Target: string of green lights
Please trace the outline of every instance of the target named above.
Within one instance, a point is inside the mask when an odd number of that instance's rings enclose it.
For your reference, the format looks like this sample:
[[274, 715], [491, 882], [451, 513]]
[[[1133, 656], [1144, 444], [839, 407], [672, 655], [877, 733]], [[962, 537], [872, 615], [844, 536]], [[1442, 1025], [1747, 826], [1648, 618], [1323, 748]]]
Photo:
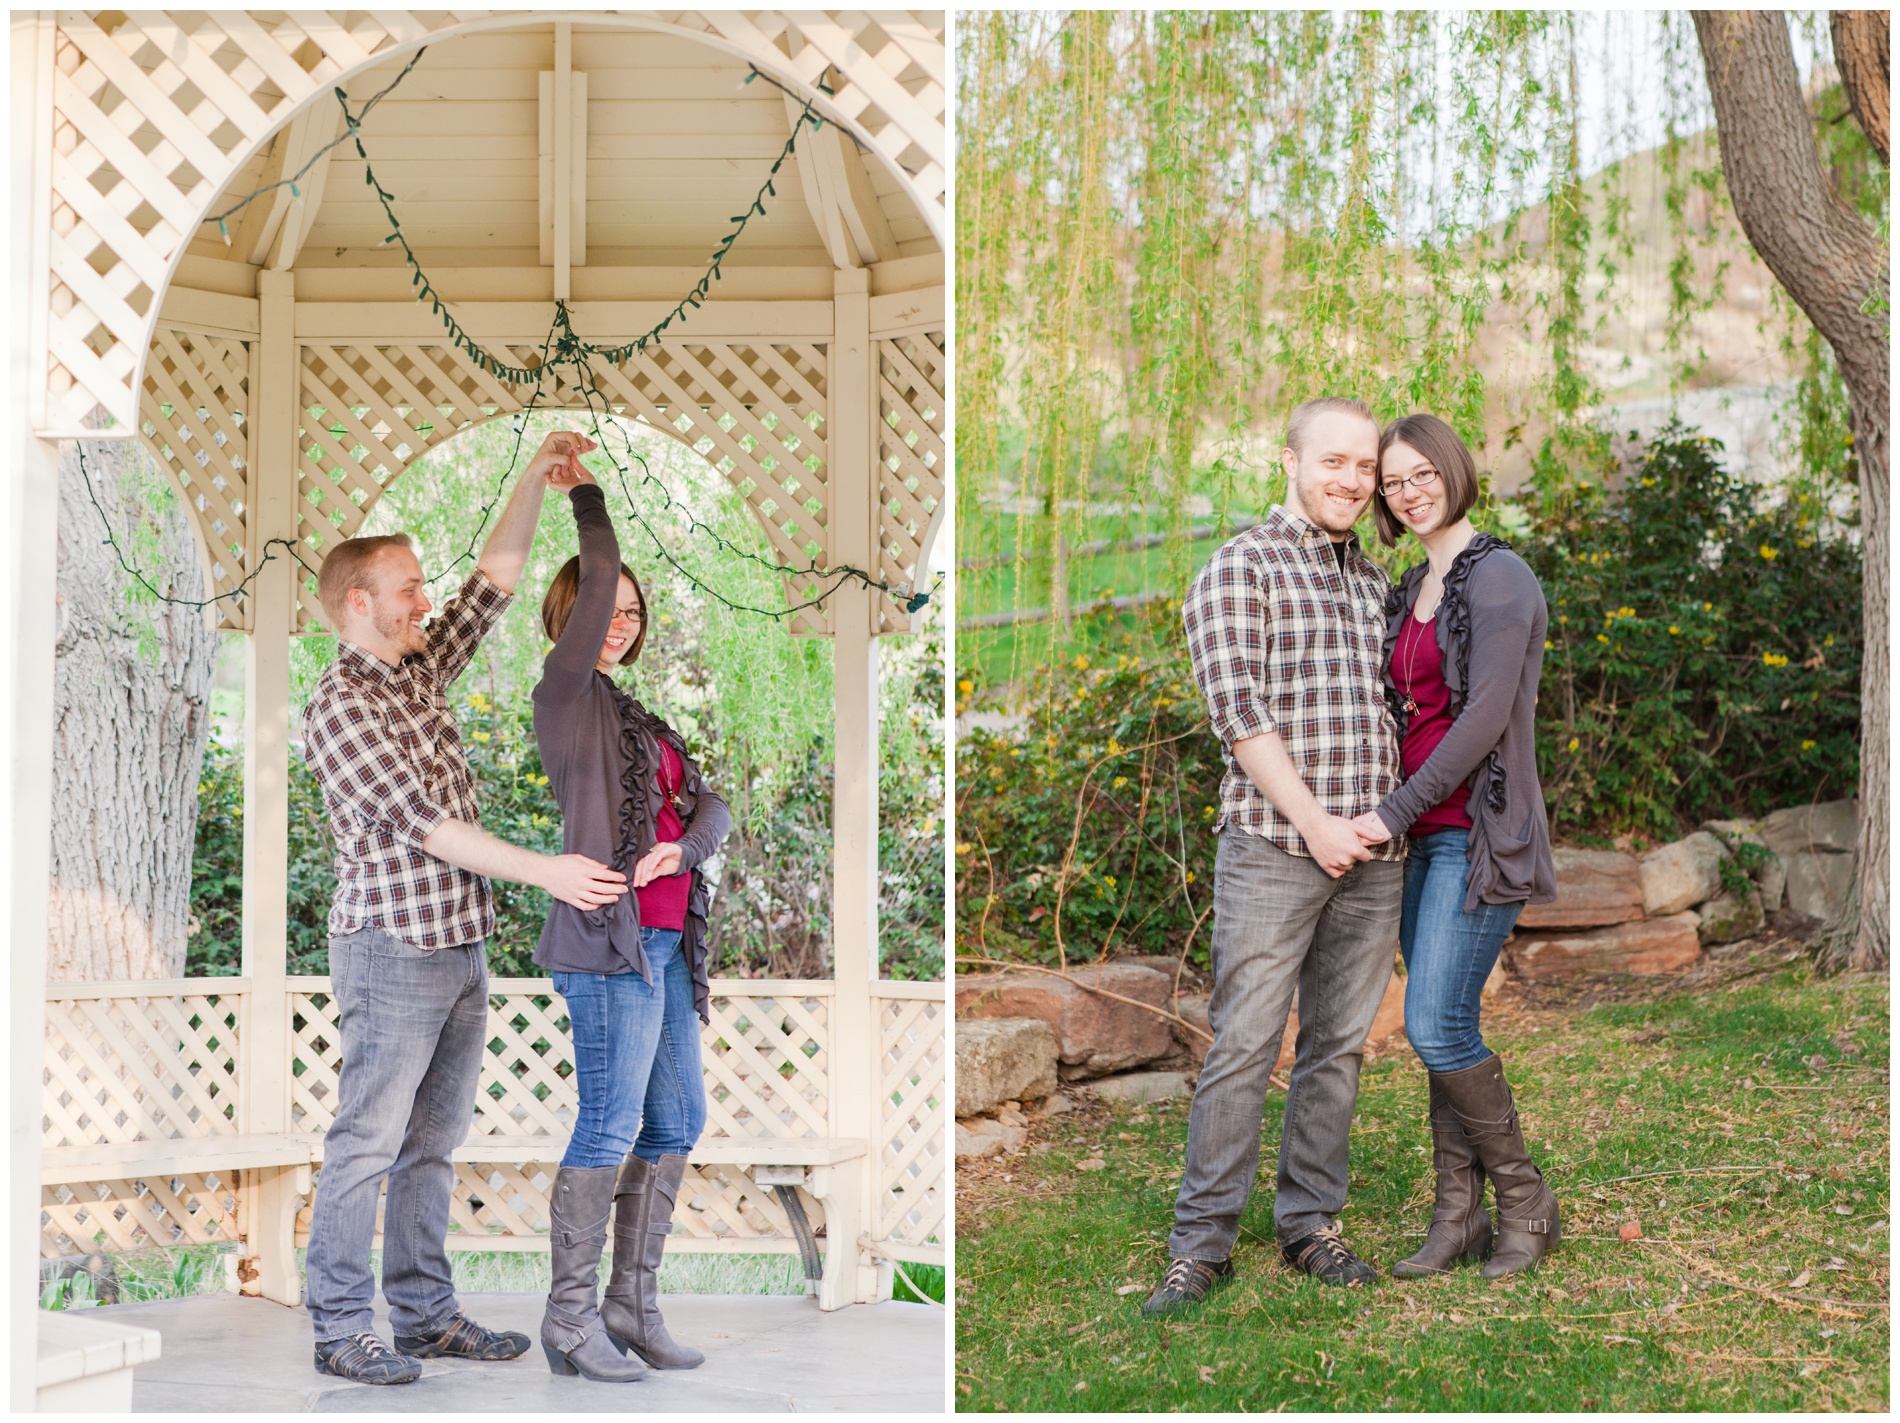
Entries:
[[[657, 343], [668, 328], [704, 303], [725, 259], [752, 219], [765, 213], [765, 200], [776, 196], [775, 182], [807, 125], [815, 130], [825, 122], [806, 99], [787, 139], [746, 211], [735, 216], [697, 283], [651, 330], [631, 341], [610, 346], [587, 342], [575, 331], [566, 302], [559, 300], [536, 366], [517, 365], [499, 358], [467, 334], [427, 275], [395, 212], [396, 197], [377, 180], [360, 131], [364, 118], [414, 70], [425, 48], [386, 86], [355, 111], [341, 86], [334, 90], [346, 131], [291, 177], [263, 185], [212, 218], [229, 245], [228, 218], [266, 192], [302, 177], [317, 160], [348, 138], [364, 164], [365, 183], [373, 190], [391, 228], [383, 244], [398, 243], [410, 268], [418, 300], [427, 302], [457, 348], [485, 372], [512, 385], [531, 385], [529, 400], [515, 416], [515, 443], [508, 462], [464, 552], [429, 581], [436, 583], [476, 556], [476, 545], [518, 461], [529, 418], [539, 404], [551, 370], [570, 367], [592, 421], [595, 443], [612, 466], [630, 513], [667, 562], [688, 582], [730, 610], [779, 619], [822, 604], [845, 583], [855, 579], [869, 590], [885, 592], [913, 615], [927, 605], [942, 580], [924, 593], [905, 583], [893, 584], [851, 564], [821, 567], [813, 557], [803, 566], [781, 563], [733, 543], [674, 498], [663, 482], [654, 477], [598, 385], [592, 361], [622, 364]], [[628, 485], [630, 467], [615, 456], [602, 428], [602, 418], [618, 429], [627, 459], [639, 466], [642, 481], [658, 493], [665, 508], [684, 514], [689, 534], [709, 540], [724, 553], [749, 560], [779, 575], [831, 584], [804, 601], [776, 611], [734, 601], [683, 566], [643, 514]], [[122, 567], [163, 602], [199, 607], [241, 594], [257, 576], [262, 564], [236, 590], [196, 603], [161, 595], [127, 562], [101, 509], [102, 520]], [[760, 78], [789, 94], [785, 86], [751, 67], [744, 83]]]

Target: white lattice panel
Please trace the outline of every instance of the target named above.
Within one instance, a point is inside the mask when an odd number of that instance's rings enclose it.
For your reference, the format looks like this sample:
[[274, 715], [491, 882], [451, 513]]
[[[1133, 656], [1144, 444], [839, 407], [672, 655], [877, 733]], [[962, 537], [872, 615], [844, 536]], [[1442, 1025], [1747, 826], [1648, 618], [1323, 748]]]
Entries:
[[827, 999], [794, 996], [746, 997], [714, 996], [710, 1009], [712, 1021], [701, 1033], [708, 1113], [706, 1135], [738, 1137], [821, 1137], [827, 1135], [829, 1050]]
[[156, 993], [146, 996], [48, 998], [46, 1005], [42, 1143], [47, 1147], [124, 1143], [147, 1139], [202, 1138], [239, 1133], [237, 1078], [242, 995], [209, 993]]
[[[250, 450], [250, 347], [239, 339], [161, 326], [155, 331], [145, 367], [138, 429], [146, 447], [173, 478], [193, 521], [211, 595], [230, 594], [244, 582], [252, 569], [247, 526]], [[220, 629], [249, 630], [251, 623], [247, 596], [217, 602]]]
[[161, 1246], [206, 1244], [239, 1239], [238, 1204], [242, 1173], [233, 1171], [168, 1177], [160, 1176], [42, 1187], [40, 1254], [55, 1257], [96, 1251], [119, 1251]]
[[948, 1195], [947, 1164], [946, 1025], [950, 1017], [943, 1002], [934, 998], [874, 999], [879, 1032], [881, 1076], [878, 1095], [878, 1133], [874, 1143], [877, 1188], [873, 1198], [872, 1233], [877, 1240], [914, 1247], [940, 1244]]
[[[570, 367], [555, 367], [540, 390], [498, 380], [449, 343], [336, 343], [303, 345], [297, 536], [313, 569], [333, 545], [356, 534], [377, 499], [418, 455], [474, 424], [527, 408], [611, 411], [677, 437], [710, 463], [742, 494], [768, 536], [772, 557], [791, 567], [823, 562], [827, 519], [827, 352], [823, 345], [798, 342], [672, 342], [660, 344], [616, 367], [601, 363], [592, 369], [593, 392], [583, 387]], [[312, 579], [304, 579], [300, 628], [324, 626]], [[825, 632], [825, 609], [814, 607], [787, 620], [792, 633]], [[787, 577], [788, 605], [805, 602], [820, 585], [811, 577]], [[514, 364], [539, 366], [538, 348], [516, 344], [496, 352]], [[637, 478], [629, 483], [635, 498], [644, 495]]]
[[[48, 323], [44, 355], [46, 414], [35, 423], [42, 434], [77, 434], [96, 403], [128, 435], [136, 419], [135, 371], [147, 347], [170, 267], [236, 169], [307, 103], [330, 103], [329, 89], [377, 63], [447, 34], [507, 24], [526, 12], [60, 11], [54, 36], [50, 88], [52, 151], [40, 197], [50, 226], [46, 281]], [[894, 165], [941, 242], [944, 223], [946, 66], [942, 12], [619, 12], [630, 25], [713, 43], [806, 90], [826, 114], [846, 123]]]
[[[945, 472], [944, 332], [938, 331], [877, 341], [879, 418], [878, 505], [879, 575], [892, 586], [928, 583], [923, 565], [941, 525]], [[879, 598], [879, 631], [909, 632], [912, 620], [899, 603], [886, 596]]]

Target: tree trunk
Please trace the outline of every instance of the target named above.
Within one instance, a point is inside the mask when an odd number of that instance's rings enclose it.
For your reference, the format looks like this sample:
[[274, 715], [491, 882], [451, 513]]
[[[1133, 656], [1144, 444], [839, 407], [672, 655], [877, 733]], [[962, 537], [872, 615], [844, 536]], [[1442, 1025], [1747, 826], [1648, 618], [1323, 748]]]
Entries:
[[1856, 120], [1883, 163], [1890, 163], [1890, 14], [1885, 11], [1831, 11], [1830, 16], [1831, 39], [1837, 66]]
[[49, 978], [55, 981], [172, 977], [184, 973], [199, 778], [210, 727], [208, 702], [217, 640], [206, 612], [128, 596], [132, 585], [105, 539], [108, 525], [132, 565], [166, 596], [201, 600], [205, 595], [200, 559], [183, 513], [143, 449], [131, 441], [87, 441], [81, 470], [79, 443], [68, 443], [62, 453], [55, 618], [57, 625]]
[[[1695, 11], [1693, 16], [1716, 114], [1724, 175], [1741, 224], [1758, 254], [1831, 347], [1849, 392], [1861, 495], [1864, 639], [1861, 703], [1860, 825], [1856, 861], [1856, 888], [1844, 913], [1825, 933], [1820, 956], [1824, 966], [1882, 970], [1888, 962], [1888, 715], [1889, 701], [1887, 464], [1890, 379], [1887, 244], [1837, 197], [1822, 162], [1800, 86], [1785, 16], [1777, 11]], [[1869, 134], [1887, 131], [1884, 81]], [[1875, 105], [1875, 96], [1863, 86], [1856, 101]]]

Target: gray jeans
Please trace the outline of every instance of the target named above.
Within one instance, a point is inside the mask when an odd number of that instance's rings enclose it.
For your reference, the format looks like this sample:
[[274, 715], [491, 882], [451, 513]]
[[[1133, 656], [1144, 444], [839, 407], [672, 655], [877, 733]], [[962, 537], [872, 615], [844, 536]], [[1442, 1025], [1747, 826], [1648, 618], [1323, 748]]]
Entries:
[[488, 981], [483, 942], [427, 952], [377, 929], [330, 939], [331, 988], [340, 1010], [341, 1065], [337, 1114], [325, 1138], [324, 1159], [316, 1190], [307, 1258], [307, 1307], [319, 1343], [372, 1329], [374, 1282], [370, 1262], [379, 1196], [387, 1176], [383, 1283], [394, 1333], [416, 1335], [437, 1333], [457, 1310], [446, 1246], [454, 1173], [451, 1156], [470, 1130], [486, 1038]]
[[1398, 937], [1404, 866], [1398, 862], [1364, 861], [1334, 880], [1311, 859], [1290, 854], [1256, 836], [1233, 830], [1220, 835], [1215, 880], [1213, 950], [1215, 985], [1209, 1010], [1214, 1039], [1193, 1097], [1186, 1166], [1176, 1205], [1169, 1255], [1216, 1262], [1230, 1256], [1258, 1168], [1264, 1103], [1297, 985], [1300, 1025], [1281, 1138], [1274, 1216], [1279, 1241], [1293, 1241], [1330, 1222], [1347, 1202], [1348, 1145], [1364, 1045], [1392, 971]]

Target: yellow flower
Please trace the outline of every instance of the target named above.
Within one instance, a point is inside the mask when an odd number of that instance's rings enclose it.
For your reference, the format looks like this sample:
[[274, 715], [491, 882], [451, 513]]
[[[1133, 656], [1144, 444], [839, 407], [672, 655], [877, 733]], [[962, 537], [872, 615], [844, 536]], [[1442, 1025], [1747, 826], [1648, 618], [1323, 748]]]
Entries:
[[1553, 647], [1552, 640], [1546, 639], [1544, 645], [1546, 650], [1551, 650]]
[[488, 742], [491, 738], [490, 734], [484, 731], [479, 730], [475, 730], [470, 733], [473, 740], [483, 743]]
[[1678, 635], [1681, 629], [1676, 625], [1669, 625], [1668, 632], [1672, 635]]
[[1801, 751], [1807, 751], [1812, 749], [1817, 745], [1816, 741], [1809, 739], [1804, 739], [1800, 744]]
[[973, 691], [973, 683], [966, 679], [960, 679], [957, 683], [957, 689], [960, 694], [967, 696]]
[[468, 699], [470, 706], [479, 711], [485, 711], [489, 709], [490, 704], [485, 695], [479, 692], [472, 692]]
[[1105, 881], [1110, 889], [1114, 889], [1118, 887], [1118, 882], [1116, 877], [1112, 876], [1106, 876]]
[[1089, 659], [1084, 655], [1078, 655], [1074, 660], [1073, 666], [1078, 670], [1087, 670], [1090, 665]]
[[958, 842], [955, 847], [955, 854], [962, 855], [970, 853], [973, 847], [970, 842]]
[[1196, 875], [1190, 870], [1186, 875], [1186, 882], [1190, 884], [1196, 882]]
[[1120, 755], [1123, 749], [1115, 738], [1111, 737], [1107, 749], [1108, 756], [1115, 756]]
[[1788, 665], [1789, 659], [1786, 655], [1771, 653], [1763, 653], [1763, 661], [1766, 666], [1773, 667], [1781, 667]]
[[1568, 752], [1575, 753], [1579, 748], [1580, 743], [1578, 738], [1572, 737], [1568, 744]]
[[1608, 644], [1611, 640], [1605, 635], [1600, 633], [1596, 635], [1596, 639], [1601, 643]]
[[1760, 556], [1766, 560], [1771, 561], [1778, 555], [1778, 550], [1769, 545], [1763, 544], [1759, 549]]
[[1215, 807], [1211, 806], [1205, 806], [1203, 812], [1204, 818], [1212, 817], [1215, 813]]
[[1116, 776], [1112, 782], [1112, 788], [1119, 789], [1129, 784], [1127, 776]]

